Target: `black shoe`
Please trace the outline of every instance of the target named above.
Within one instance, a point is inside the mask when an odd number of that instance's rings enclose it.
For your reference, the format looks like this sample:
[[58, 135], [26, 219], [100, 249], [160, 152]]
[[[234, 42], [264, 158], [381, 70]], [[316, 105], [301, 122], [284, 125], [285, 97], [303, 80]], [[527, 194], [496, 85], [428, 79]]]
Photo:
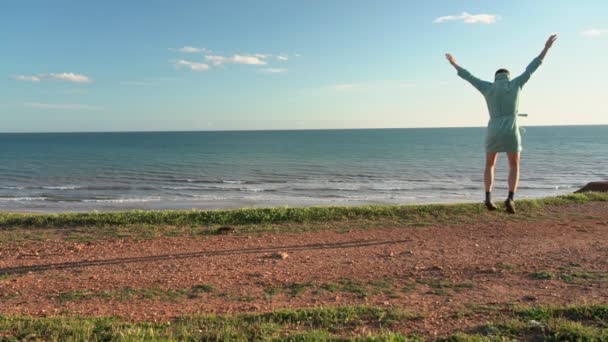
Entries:
[[493, 211], [497, 210], [497, 208], [493, 202], [489, 201], [485, 201], [485, 203], [484, 203], [486, 207], [489, 211]]
[[511, 214], [515, 214], [516, 213], [515, 204], [514, 200], [510, 199], [508, 199], [505, 201], [506, 211]]

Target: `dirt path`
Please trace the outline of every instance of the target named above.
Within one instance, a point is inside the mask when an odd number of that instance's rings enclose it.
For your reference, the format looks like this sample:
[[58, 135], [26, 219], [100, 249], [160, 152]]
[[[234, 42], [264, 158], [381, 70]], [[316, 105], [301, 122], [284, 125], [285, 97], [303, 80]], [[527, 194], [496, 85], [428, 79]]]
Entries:
[[114, 315], [137, 321], [148, 320], [160, 321], [187, 314], [267, 311], [279, 308], [349, 305], [359, 304], [402, 307], [425, 317], [419, 320], [404, 322], [400, 329], [406, 333], [440, 334], [476, 324], [481, 318], [472, 309], [485, 305], [511, 303], [532, 305], [549, 304], [608, 303], [608, 202], [548, 208], [546, 214], [555, 214], [556, 218], [487, 221], [464, 225], [406, 228], [388, 226], [382, 229], [356, 230], [344, 233], [334, 231], [248, 235], [203, 236], [195, 238], [163, 238], [139, 241], [128, 240], [96, 241], [89, 243], [54, 241], [0, 244], [0, 314], [109, 316]]

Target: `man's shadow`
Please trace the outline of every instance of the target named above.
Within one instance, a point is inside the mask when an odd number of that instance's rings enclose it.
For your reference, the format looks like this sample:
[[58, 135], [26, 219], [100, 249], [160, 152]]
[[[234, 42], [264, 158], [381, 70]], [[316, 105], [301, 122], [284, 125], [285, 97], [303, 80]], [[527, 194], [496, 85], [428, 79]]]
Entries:
[[209, 256], [216, 256], [250, 254], [269, 253], [283, 251], [293, 252], [300, 251], [358, 248], [374, 246], [391, 245], [408, 242], [413, 240], [370, 241], [361, 240], [338, 243], [316, 244], [300, 245], [282, 246], [262, 248], [236, 249], [229, 250], [207, 251], [194, 252], [174, 254], [166, 254], [137, 257], [108, 259], [90, 260], [70, 262], [1, 268], [0, 269], [0, 275], [17, 274], [31, 272], [41, 272], [49, 270], [70, 269], [97, 266], [137, 263], [168, 260], [174, 260], [194, 258], [199, 258]]

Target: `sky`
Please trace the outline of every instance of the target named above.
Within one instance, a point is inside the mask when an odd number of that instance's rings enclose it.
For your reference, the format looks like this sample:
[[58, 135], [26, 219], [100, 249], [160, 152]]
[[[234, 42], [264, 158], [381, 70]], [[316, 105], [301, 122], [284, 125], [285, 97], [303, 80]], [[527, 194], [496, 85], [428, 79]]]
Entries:
[[445, 61], [444, 54], [450, 51], [461, 65], [481, 79], [492, 80], [495, 69], [504, 67], [518, 75], [542, 49], [549, 34], [558, 33], [557, 42], [522, 93], [519, 112], [530, 114], [521, 125], [608, 124], [608, 110], [605, 104], [608, 75], [608, 1], [440, 0], [410, 1], [400, 0], [214, 1], [138, 0], [126, 1], [36, 0], [1, 0], [0, 5], [0, 132], [142, 131], [445, 127], [485, 126], [489, 117], [481, 94], [457, 76], [455, 70]]

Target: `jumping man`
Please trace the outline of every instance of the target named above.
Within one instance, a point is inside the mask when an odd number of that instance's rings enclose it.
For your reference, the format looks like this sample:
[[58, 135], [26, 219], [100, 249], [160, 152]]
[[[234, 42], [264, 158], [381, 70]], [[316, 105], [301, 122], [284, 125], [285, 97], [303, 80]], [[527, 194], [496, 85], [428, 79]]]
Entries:
[[457, 71], [459, 76], [469, 82], [482, 93], [486, 101], [490, 118], [487, 128], [486, 137], [486, 159], [484, 179], [485, 187], [485, 204], [488, 210], [497, 210], [491, 199], [491, 193], [493, 188], [495, 164], [499, 152], [506, 152], [509, 160], [509, 176], [508, 180], [509, 194], [505, 203], [508, 213], [515, 213], [514, 195], [517, 189], [519, 180], [519, 171], [520, 153], [522, 149], [520, 132], [517, 120], [519, 96], [521, 90], [532, 74], [539, 67], [547, 53], [557, 38], [555, 34], [549, 37], [540, 55], [533, 60], [522, 74], [514, 79], [510, 79], [510, 72], [506, 69], [496, 70], [494, 83], [478, 79], [466, 70], [458, 65], [454, 57], [449, 53], [445, 55], [449, 62]]

